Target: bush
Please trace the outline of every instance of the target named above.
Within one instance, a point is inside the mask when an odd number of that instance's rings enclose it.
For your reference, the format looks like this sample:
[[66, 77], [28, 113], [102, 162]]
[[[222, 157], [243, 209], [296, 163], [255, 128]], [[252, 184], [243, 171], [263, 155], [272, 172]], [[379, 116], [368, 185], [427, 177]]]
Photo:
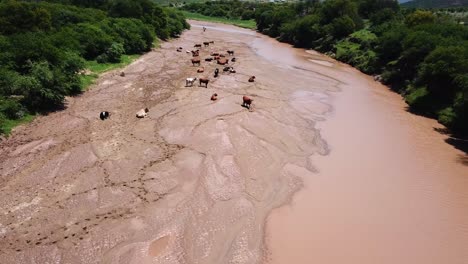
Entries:
[[99, 26], [87, 23], [81, 23], [73, 26], [72, 28], [75, 33], [75, 36], [78, 40], [80, 44], [80, 52], [83, 57], [88, 60], [94, 59], [99, 55], [105, 52], [110, 46], [112, 42], [112, 37], [104, 32]]
[[17, 100], [4, 98], [5, 97], [0, 97], [0, 115], [1, 115], [6, 118], [11, 119], [18, 119], [23, 117], [25, 113], [25, 110], [23, 106]]
[[107, 50], [106, 53], [108, 61], [109, 62], [113, 63], [117, 63], [121, 61], [121, 56], [125, 51], [122, 44], [114, 42]]

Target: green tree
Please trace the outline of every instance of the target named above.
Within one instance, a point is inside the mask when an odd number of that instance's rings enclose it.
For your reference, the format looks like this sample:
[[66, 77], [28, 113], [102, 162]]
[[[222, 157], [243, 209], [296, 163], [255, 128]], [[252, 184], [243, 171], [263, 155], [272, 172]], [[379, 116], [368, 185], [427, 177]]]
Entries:
[[452, 46], [440, 46], [433, 50], [424, 60], [419, 67], [418, 82], [427, 84], [429, 92], [435, 94], [439, 97], [442, 97], [448, 100], [452, 100], [459, 89], [455, 80], [460, 76], [464, 75], [468, 75], [468, 47]]
[[1, 3], [0, 6], [0, 33], [7, 35], [23, 32], [32, 31], [42, 31], [50, 29], [51, 25], [51, 17], [50, 13], [46, 10], [42, 8], [35, 6], [30, 3], [21, 2], [13, 0], [9, 0]]
[[429, 11], [417, 10], [416, 11], [410, 14], [405, 18], [405, 22], [409, 27], [413, 27], [419, 25], [428, 23], [432, 23], [434, 22], [436, 18], [433, 14], [433, 13]]
[[357, 27], [353, 20], [347, 15], [344, 16], [340, 17], [339, 17], [333, 20], [331, 24], [328, 25], [328, 31], [331, 35], [337, 39], [340, 39], [345, 37], [357, 30]]

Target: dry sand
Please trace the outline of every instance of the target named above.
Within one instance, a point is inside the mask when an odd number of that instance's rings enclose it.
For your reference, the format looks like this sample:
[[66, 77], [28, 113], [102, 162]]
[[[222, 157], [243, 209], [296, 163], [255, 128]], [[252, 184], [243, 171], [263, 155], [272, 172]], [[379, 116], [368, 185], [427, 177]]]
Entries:
[[[257, 263], [263, 258], [264, 223], [269, 212], [284, 203], [301, 185], [300, 175], [313, 171], [309, 157], [315, 154], [326, 154], [327, 149], [314, 125], [330, 107], [324, 100], [327, 91], [336, 91], [337, 82], [325, 76], [306, 74], [283, 63], [271, 63], [279, 54], [262, 55], [270, 40], [251, 31], [224, 25], [211, 24], [204, 34], [199, 26], [185, 33], [179, 39], [163, 43], [161, 48], [147, 54], [125, 69], [125, 77], [119, 76], [118, 71], [105, 74], [89, 92], [70, 99], [66, 110], [38, 118], [31, 124], [18, 128], [8, 140], [1, 142], [0, 163], [0, 209], [0, 258], [2, 263]], [[191, 56], [185, 52], [205, 40], [213, 40], [215, 44], [201, 50], [201, 59], [207, 57], [210, 51], [235, 50], [236, 63], [230, 63], [238, 73], [233, 74], [221, 73], [218, 79], [213, 78], [213, 70], [220, 65], [201, 61], [206, 72], [198, 74], [190, 62]], [[210, 77], [208, 88], [200, 88], [197, 81], [193, 87], [185, 87], [185, 77]], [[243, 94], [254, 98], [252, 112], [241, 106]], [[149, 107], [149, 118], [137, 119], [134, 114], [143, 107]], [[99, 112], [105, 110], [111, 113], [110, 120], [99, 120]], [[209, 101], [212, 93], [218, 93], [218, 101]], [[246, 82], [251, 74], [257, 77], [254, 83]], [[180, 45], [184, 52], [176, 52]]]

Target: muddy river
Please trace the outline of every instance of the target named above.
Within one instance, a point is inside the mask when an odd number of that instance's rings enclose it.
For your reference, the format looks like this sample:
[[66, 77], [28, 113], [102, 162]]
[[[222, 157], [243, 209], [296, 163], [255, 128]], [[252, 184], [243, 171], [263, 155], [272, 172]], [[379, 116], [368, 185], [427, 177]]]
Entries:
[[[466, 154], [445, 142], [447, 138], [435, 121], [407, 113], [400, 97], [356, 70], [314, 52], [295, 49], [252, 31], [225, 25], [192, 21], [192, 29], [176, 39], [145, 55], [124, 69], [124, 78], [117, 71], [104, 74], [88, 92], [68, 100], [66, 110], [38, 118], [30, 124], [17, 128], [12, 136], [0, 143], [0, 263], [339, 263], [468, 263], [468, 170]], [[204, 60], [212, 52], [224, 52], [235, 50], [234, 73], [224, 72], [222, 66]], [[193, 44], [211, 40], [215, 43], [200, 49], [202, 74], [190, 62]], [[205, 89], [196, 80], [193, 86], [185, 87], [187, 77], [206, 77], [211, 80]], [[253, 103], [251, 110], [241, 107], [243, 94], [252, 97]], [[148, 118], [137, 119], [134, 114], [144, 107], [149, 107]], [[112, 114], [106, 121], [99, 120], [99, 112], [104, 110]], [[222, 70], [218, 78], [213, 77], [214, 68]], [[210, 101], [212, 93], [218, 93], [218, 100]], [[255, 82], [248, 82], [249, 76], [256, 76]]]

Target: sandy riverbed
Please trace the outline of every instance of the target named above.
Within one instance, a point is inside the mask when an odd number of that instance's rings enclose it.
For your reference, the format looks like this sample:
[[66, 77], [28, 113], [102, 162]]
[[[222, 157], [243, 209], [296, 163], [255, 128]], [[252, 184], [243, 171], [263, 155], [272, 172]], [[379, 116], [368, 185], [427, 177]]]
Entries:
[[[309, 157], [328, 153], [326, 145], [314, 125], [330, 107], [324, 100], [327, 91], [337, 91], [338, 82], [325, 76], [314, 76], [262, 57], [252, 45], [260, 39], [254, 32], [229, 26], [211, 24], [225, 31], [209, 29], [204, 33], [196, 26], [176, 40], [162, 44], [162, 48], [149, 53], [125, 69], [125, 78], [114, 72], [104, 75], [92, 89], [81, 96], [70, 99], [67, 110], [36, 119], [33, 123], [17, 129], [11, 138], [1, 143], [1, 173], [0, 259], [7, 263], [259, 263], [263, 257], [265, 219], [272, 209], [282, 204], [302, 185], [301, 176], [314, 170]], [[191, 55], [175, 50], [180, 46], [186, 50], [205, 40], [213, 40], [215, 44], [201, 50], [202, 59], [212, 51], [235, 50], [235, 74], [222, 73], [216, 80], [212, 75], [217, 64], [202, 62], [206, 72], [199, 75], [190, 63]], [[193, 87], [185, 87], [185, 77], [210, 76], [208, 88], [199, 87], [197, 82]], [[250, 95], [254, 100], [253, 112], [241, 107], [242, 95]], [[150, 108], [148, 119], [135, 119], [135, 112], [144, 107]], [[111, 111], [111, 118], [105, 121], [98, 119], [99, 111]], [[254, 83], [246, 82], [250, 74], [258, 77]], [[211, 93], [219, 94], [217, 102], [210, 101]]]

